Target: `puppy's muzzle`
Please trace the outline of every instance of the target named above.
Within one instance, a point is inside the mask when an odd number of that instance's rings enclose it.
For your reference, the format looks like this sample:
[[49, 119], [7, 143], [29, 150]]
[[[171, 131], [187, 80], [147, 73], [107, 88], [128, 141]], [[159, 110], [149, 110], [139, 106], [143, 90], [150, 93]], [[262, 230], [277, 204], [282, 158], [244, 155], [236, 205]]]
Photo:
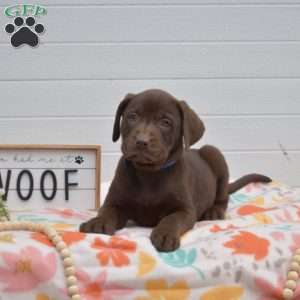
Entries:
[[145, 150], [149, 147], [150, 141], [150, 139], [148, 135], [144, 134], [138, 134], [136, 138], [135, 145], [138, 150]]

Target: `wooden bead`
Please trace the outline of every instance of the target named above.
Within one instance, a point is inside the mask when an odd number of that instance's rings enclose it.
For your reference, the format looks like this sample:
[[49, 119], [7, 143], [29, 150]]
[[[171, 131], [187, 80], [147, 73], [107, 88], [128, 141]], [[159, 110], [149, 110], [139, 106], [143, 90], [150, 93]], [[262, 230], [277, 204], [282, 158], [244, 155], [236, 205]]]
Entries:
[[58, 235], [54, 236], [51, 238], [51, 242], [52, 241], [54, 245], [59, 244], [57, 243], [62, 242], [62, 238]]
[[8, 225], [10, 225], [8, 230], [18, 230], [19, 226], [20, 225], [16, 222], [10, 222], [10, 224]]
[[297, 262], [293, 261], [290, 265], [290, 270], [293, 271], [299, 272], [300, 270], [300, 266]]
[[57, 235], [57, 231], [56, 233], [55, 229], [51, 228], [50, 226], [46, 226], [44, 229], [45, 234], [49, 236], [48, 237], [52, 238]]
[[2, 222], [4, 223], [0, 223], [0, 226], [3, 227], [3, 230], [9, 230], [10, 224], [10, 222]]
[[67, 284], [68, 286], [72, 286], [77, 284], [77, 280], [75, 276], [71, 276], [67, 277]]
[[66, 246], [65, 242], [61, 241], [60, 242], [56, 244], [56, 247], [58, 251], [60, 251], [66, 249], [67, 245]]
[[35, 231], [42, 232], [44, 232], [44, 227], [46, 227], [42, 224], [37, 223], [35, 229]]
[[76, 286], [78, 285], [73, 285], [69, 287], [68, 286], [68, 291], [70, 295], [74, 295], [78, 294], [79, 290], [80, 289]]
[[72, 267], [73, 265], [73, 261], [71, 257], [66, 257], [68, 258], [63, 259], [63, 265], [66, 267]]
[[294, 271], [290, 271], [289, 273], [288, 271], [288, 276], [286, 277], [290, 280], [298, 280], [299, 278], [299, 274], [298, 273]]
[[4, 221], [3, 224], [1, 221], [0, 226], [0, 231], [4, 231], [8, 229], [9, 225], [8, 227], [7, 225]]
[[283, 291], [283, 295], [284, 299], [289, 300], [293, 298], [294, 294], [295, 293], [291, 290], [287, 288], [286, 287]]
[[67, 267], [65, 268], [65, 272], [66, 276], [69, 276], [73, 275], [74, 277], [75, 273], [75, 269], [72, 265], [72, 267]]
[[29, 226], [30, 226], [30, 222], [13, 222], [15, 223], [14, 227], [18, 227], [19, 228], [21, 224], [23, 226], [21, 227], [25, 230], [26, 228], [26, 231]]
[[286, 280], [285, 287], [292, 290], [294, 290], [296, 287], [296, 282], [293, 280], [288, 280], [287, 282]]
[[13, 222], [12, 225], [12, 230], [27, 230], [27, 228], [28, 224], [26, 222], [23, 226], [23, 224], [19, 222]]
[[300, 255], [297, 255], [293, 256], [292, 260], [298, 263], [300, 263]]
[[62, 258], [66, 258], [71, 256], [71, 254], [69, 250], [69, 249], [66, 248], [61, 251], [60, 252], [60, 253], [62, 257]]
[[71, 299], [74, 300], [81, 300], [81, 296], [78, 294], [76, 294], [72, 296]]
[[28, 230], [31, 231], [37, 231], [37, 227], [36, 224], [31, 223], [29, 224], [28, 225]]
[[[35, 225], [29, 222], [26, 222], [24, 227], [28, 230], [34, 226]], [[22, 223], [18, 224], [20, 225], [21, 228]]]

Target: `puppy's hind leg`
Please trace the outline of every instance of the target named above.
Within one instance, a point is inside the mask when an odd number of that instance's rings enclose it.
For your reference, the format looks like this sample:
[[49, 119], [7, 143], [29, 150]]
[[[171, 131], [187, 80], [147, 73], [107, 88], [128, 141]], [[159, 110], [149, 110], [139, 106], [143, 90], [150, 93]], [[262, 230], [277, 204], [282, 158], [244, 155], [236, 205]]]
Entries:
[[216, 147], [209, 145], [204, 145], [199, 151], [200, 156], [207, 162], [215, 176], [217, 181], [216, 194], [215, 200], [212, 206], [206, 210], [201, 219], [206, 220], [225, 219], [225, 213], [227, 208], [229, 196], [228, 192], [229, 180], [229, 173], [227, 164], [223, 155]]

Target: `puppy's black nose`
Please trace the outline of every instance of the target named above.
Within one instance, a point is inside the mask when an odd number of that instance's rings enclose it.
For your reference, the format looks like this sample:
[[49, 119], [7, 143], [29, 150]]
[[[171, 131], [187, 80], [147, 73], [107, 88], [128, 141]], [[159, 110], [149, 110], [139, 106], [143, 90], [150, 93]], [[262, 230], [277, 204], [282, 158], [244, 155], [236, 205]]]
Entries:
[[137, 148], [140, 149], [146, 149], [148, 146], [148, 141], [145, 139], [137, 139], [136, 144]]

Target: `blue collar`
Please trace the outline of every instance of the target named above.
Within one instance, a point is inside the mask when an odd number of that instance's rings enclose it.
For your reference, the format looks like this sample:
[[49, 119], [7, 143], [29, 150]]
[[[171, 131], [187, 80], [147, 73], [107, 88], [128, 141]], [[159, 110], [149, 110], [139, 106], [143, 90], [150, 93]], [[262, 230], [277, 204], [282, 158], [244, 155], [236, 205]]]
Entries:
[[165, 170], [171, 167], [176, 164], [176, 161], [174, 160], [172, 160], [167, 162], [163, 165], [162, 165], [160, 170]]
[[[171, 160], [165, 163], [165, 164], [161, 166], [160, 170], [166, 170], [170, 168], [174, 165], [176, 164], [176, 160]], [[129, 162], [126, 158], [125, 161], [125, 165], [128, 166], [128, 165], [130, 161]]]

